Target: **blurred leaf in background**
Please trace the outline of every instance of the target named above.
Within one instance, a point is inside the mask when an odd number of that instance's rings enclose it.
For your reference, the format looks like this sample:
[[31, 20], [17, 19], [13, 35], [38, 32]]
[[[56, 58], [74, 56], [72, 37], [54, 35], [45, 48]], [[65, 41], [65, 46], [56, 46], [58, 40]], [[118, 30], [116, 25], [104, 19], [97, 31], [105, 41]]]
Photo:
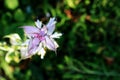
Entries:
[[12, 10], [16, 9], [19, 5], [19, 4], [18, 0], [4, 0], [5, 2], [5, 4], [6, 8], [7, 8], [11, 10]]

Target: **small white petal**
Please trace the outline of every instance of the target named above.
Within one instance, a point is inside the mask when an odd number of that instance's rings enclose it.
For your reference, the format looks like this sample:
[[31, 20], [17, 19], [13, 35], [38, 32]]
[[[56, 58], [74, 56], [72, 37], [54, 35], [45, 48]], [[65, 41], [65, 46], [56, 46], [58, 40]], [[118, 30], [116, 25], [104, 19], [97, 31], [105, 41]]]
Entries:
[[41, 55], [41, 59], [43, 59], [46, 52], [44, 49], [44, 46], [42, 41], [39, 45], [38, 49], [36, 50], [38, 53], [38, 55]]
[[28, 52], [28, 45], [30, 40], [28, 39], [22, 44], [21, 45], [20, 51], [21, 53], [21, 59], [24, 59], [29, 58], [33, 55], [29, 55]]
[[26, 46], [22, 46], [20, 50], [21, 54], [21, 59], [24, 59], [29, 58], [33, 55], [29, 55], [28, 52], [28, 48]]
[[41, 48], [38, 53], [38, 55], [41, 55], [41, 59], [43, 59], [45, 55], [46, 51], [43, 49], [45, 48]]
[[55, 32], [55, 33], [50, 36], [53, 38], [60, 38], [61, 35], [62, 37], [62, 33]]
[[28, 48], [22, 47], [20, 50], [21, 54], [21, 58], [24, 59], [28, 58], [27, 49]]
[[41, 21], [37, 20], [35, 23], [38, 28], [41, 29], [42, 23]]

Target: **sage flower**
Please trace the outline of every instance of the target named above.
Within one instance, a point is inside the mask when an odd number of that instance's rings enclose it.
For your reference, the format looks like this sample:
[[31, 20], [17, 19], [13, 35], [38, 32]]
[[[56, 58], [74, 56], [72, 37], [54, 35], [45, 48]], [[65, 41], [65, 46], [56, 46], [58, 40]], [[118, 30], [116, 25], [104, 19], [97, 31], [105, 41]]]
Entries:
[[58, 32], [53, 33], [55, 29], [55, 25], [56, 23], [55, 18], [50, 18], [49, 23], [48, 21], [47, 25], [43, 25], [41, 21], [37, 20], [36, 23], [35, 21], [36, 27], [32, 26], [23, 26], [24, 31], [28, 37], [29, 39], [28, 49], [27, 54], [29, 54], [29, 55], [25, 57], [28, 58], [33, 55], [37, 53], [39, 56], [40, 54], [42, 59], [43, 58], [46, 52], [45, 49], [46, 48], [50, 49], [48, 50], [57, 51], [55, 50], [59, 47], [57, 43], [54, 39], [55, 38], [61, 38], [59, 37], [63, 34], [59, 33], [56, 33]]

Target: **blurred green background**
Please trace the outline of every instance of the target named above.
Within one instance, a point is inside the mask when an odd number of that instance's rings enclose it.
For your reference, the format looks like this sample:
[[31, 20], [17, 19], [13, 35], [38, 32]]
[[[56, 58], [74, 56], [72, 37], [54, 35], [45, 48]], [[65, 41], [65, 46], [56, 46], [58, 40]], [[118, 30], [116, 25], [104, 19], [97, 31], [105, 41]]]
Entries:
[[[0, 56], [0, 80], [120, 80], [120, 58], [120, 5], [120, 1], [118, 0], [0, 0]], [[60, 46], [57, 51], [57, 55], [52, 51], [47, 51], [47, 52], [44, 59], [42, 60], [41, 61], [40, 56], [36, 55], [34, 56], [30, 59], [23, 60], [19, 62], [19, 46], [15, 46], [10, 43], [10, 39], [8, 38], [4, 38], [4, 36], [14, 33], [15, 33], [19, 34], [22, 40], [24, 40], [24, 34], [23, 30], [19, 28], [20, 26], [27, 25], [34, 25], [34, 22], [37, 18], [45, 23], [49, 20], [50, 17], [56, 17], [57, 21], [56, 27], [56, 31], [60, 32], [64, 35], [59, 39], [57, 39], [57, 41]]]

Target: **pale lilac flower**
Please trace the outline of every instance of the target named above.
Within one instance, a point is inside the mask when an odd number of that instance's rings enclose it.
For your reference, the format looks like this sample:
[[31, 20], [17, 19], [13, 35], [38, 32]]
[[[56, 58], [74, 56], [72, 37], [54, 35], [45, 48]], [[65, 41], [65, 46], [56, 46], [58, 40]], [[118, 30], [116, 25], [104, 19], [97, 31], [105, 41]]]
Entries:
[[55, 29], [55, 22], [56, 24], [55, 18], [50, 18], [50, 19], [47, 25], [43, 25], [43, 28], [42, 25], [42, 21], [41, 23], [38, 19], [35, 23], [37, 27], [31, 26], [24, 26], [23, 28], [25, 32], [29, 38], [29, 41], [27, 54], [29, 54], [29, 55], [25, 57], [27, 58], [37, 53], [42, 56], [40, 57], [43, 58], [45, 54], [46, 53], [44, 49], [47, 48], [50, 50], [57, 51], [55, 50], [59, 47], [57, 43], [54, 39], [54, 38], [58, 38], [63, 34], [55, 32], [53, 35], [53, 33]]

